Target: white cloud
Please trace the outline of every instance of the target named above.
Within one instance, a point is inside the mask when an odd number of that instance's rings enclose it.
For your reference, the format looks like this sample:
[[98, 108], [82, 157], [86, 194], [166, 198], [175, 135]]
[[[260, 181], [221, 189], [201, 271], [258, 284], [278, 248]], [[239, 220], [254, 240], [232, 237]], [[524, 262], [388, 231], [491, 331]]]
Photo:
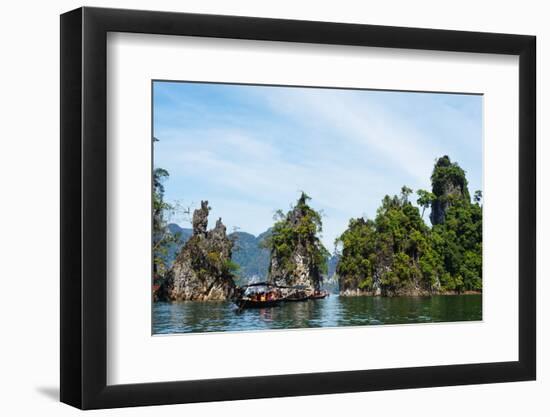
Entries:
[[399, 114], [392, 114], [381, 106], [372, 103], [368, 96], [359, 97], [355, 94], [343, 91], [322, 90], [314, 89], [283, 89], [271, 91], [273, 93], [264, 96], [269, 100], [273, 108], [286, 113], [295, 118], [312, 122], [326, 130], [331, 131], [339, 137], [355, 142], [365, 154], [373, 152], [393, 166], [404, 170], [412, 177], [425, 181], [427, 171], [431, 171], [434, 155], [442, 155], [442, 150], [437, 145], [414, 127], [399, 118]]

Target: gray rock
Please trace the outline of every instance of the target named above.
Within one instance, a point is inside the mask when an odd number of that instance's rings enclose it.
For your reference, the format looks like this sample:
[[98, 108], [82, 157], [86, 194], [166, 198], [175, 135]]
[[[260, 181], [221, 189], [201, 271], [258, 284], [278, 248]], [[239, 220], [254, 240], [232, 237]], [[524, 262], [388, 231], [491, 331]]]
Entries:
[[444, 186], [444, 190], [442, 194], [437, 197], [432, 203], [431, 207], [430, 220], [433, 225], [440, 224], [444, 223], [445, 219], [445, 215], [447, 211], [451, 204], [452, 198], [462, 198], [463, 195], [461, 187], [457, 184], [454, 184], [450, 179]]
[[431, 208], [430, 220], [433, 225], [442, 224], [445, 220], [445, 214], [454, 201], [461, 200], [465, 200], [469, 202], [470, 198], [464, 171], [455, 163], [452, 163], [449, 157], [446, 155], [437, 160], [432, 175], [432, 191], [436, 198], [432, 203]]
[[226, 234], [226, 227], [222, 222], [221, 218], [217, 220], [214, 229], [207, 231], [209, 210], [208, 201], [201, 201], [201, 209], [196, 209], [193, 214], [193, 233], [191, 237], [183, 246], [176, 258], [169, 275], [164, 284], [161, 293], [164, 299], [181, 301], [186, 300], [198, 300], [202, 301], [217, 300], [226, 300], [232, 298], [235, 293], [236, 288], [231, 268], [231, 259], [233, 243]]
[[208, 222], [208, 217], [210, 209], [208, 205], [208, 200], [204, 201], [201, 201], [201, 208], [194, 210], [192, 221], [193, 231], [193, 235], [206, 235]]
[[[322, 279], [321, 273], [311, 253], [312, 251], [307, 249], [317, 244], [315, 236], [311, 236], [310, 240], [306, 239], [293, 242], [289, 259], [290, 262], [283, 263], [273, 252], [271, 255], [270, 266], [268, 276], [268, 282], [285, 286], [304, 286], [306, 292], [318, 291], [321, 287]], [[292, 227], [298, 227], [300, 221], [305, 214], [304, 209], [307, 196], [303, 193], [296, 206], [288, 214], [286, 219]]]

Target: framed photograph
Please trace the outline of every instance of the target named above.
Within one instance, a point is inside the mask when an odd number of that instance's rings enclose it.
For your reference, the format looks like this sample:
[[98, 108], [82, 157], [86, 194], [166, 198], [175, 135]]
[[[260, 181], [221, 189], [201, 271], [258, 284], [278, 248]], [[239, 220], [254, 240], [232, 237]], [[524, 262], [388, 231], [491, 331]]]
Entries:
[[84, 7], [61, 15], [61, 402], [88, 409], [534, 380], [536, 376], [536, 245], [535, 36], [210, 15], [93, 8]]

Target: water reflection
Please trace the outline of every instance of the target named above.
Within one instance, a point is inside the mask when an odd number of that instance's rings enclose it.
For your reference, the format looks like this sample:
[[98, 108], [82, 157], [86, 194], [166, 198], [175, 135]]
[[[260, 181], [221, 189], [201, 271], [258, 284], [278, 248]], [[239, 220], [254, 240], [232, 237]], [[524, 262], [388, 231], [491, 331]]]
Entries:
[[326, 299], [301, 302], [289, 302], [273, 308], [244, 310], [239, 312], [234, 304], [229, 302], [191, 302], [155, 303], [153, 307], [153, 334], [199, 332], [242, 331], [258, 330], [348, 326], [433, 322], [472, 321], [482, 319], [482, 295], [464, 295], [421, 297], [342, 297], [332, 295]]

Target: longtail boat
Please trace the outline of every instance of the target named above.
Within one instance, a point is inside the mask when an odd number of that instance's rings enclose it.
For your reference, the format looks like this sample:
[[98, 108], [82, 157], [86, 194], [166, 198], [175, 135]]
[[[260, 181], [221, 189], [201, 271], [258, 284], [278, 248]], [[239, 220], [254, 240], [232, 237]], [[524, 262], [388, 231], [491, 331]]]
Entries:
[[267, 308], [277, 306], [284, 302], [297, 302], [311, 300], [323, 299], [330, 294], [326, 291], [315, 291], [313, 294], [307, 291], [307, 287], [303, 286], [288, 286], [278, 285], [266, 282], [259, 282], [246, 285], [240, 288], [239, 294], [234, 301], [240, 309], [238, 310], [253, 308]]
[[306, 301], [310, 298], [311, 294], [307, 292], [307, 288], [303, 286], [296, 286], [292, 288], [292, 289], [289, 293], [285, 299], [285, 301], [294, 302]]
[[283, 300], [279, 299], [269, 300], [258, 300], [246, 298], [241, 298], [236, 301], [236, 303], [240, 309], [255, 308], [267, 308], [276, 306], [280, 304]]
[[264, 308], [276, 306], [284, 300], [284, 296], [281, 292], [280, 288], [284, 288], [274, 284], [263, 282], [255, 283], [249, 284], [240, 288], [239, 295], [235, 298], [235, 302], [239, 308], [239, 310], [247, 308]]
[[325, 290], [317, 292], [310, 296], [310, 299], [315, 299], [313, 300], [319, 299], [323, 299], [329, 296], [329, 292]]

